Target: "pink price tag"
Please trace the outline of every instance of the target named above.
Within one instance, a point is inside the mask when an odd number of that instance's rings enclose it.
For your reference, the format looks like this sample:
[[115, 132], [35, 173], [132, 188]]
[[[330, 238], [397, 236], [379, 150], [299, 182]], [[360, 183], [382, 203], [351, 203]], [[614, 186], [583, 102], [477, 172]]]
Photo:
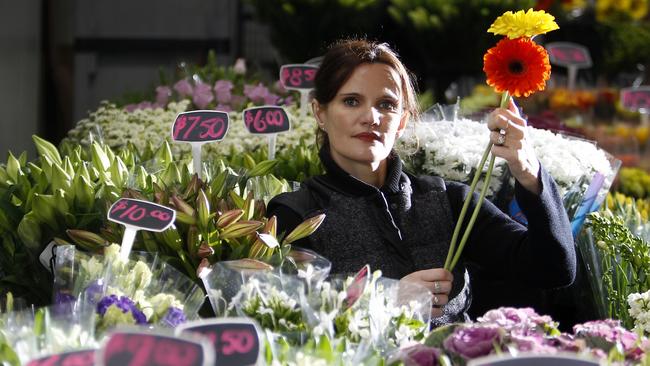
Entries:
[[318, 66], [306, 64], [288, 64], [282, 66], [280, 69], [280, 81], [285, 88], [291, 90], [309, 90], [314, 88], [314, 82], [318, 67]]
[[572, 66], [579, 68], [587, 68], [592, 66], [592, 62], [589, 51], [586, 47], [574, 43], [566, 42], [555, 42], [551, 43], [548, 43], [545, 47], [549, 55], [549, 61], [555, 65], [567, 67]]
[[172, 127], [172, 138], [174, 141], [187, 142], [207, 142], [218, 141], [224, 138], [228, 130], [229, 124], [229, 116], [226, 112], [206, 110], [197, 110], [195, 111], [183, 112], [178, 115]]
[[244, 122], [246, 127], [251, 134], [267, 134], [283, 132], [290, 130], [291, 126], [288, 116], [284, 108], [276, 106], [262, 106], [245, 109], [243, 112]]
[[170, 208], [150, 202], [134, 199], [122, 198], [113, 204], [108, 211], [108, 219], [127, 226], [150, 231], [160, 232], [166, 230], [175, 221], [176, 211]]
[[111, 334], [99, 352], [99, 364], [105, 366], [160, 366], [164, 365], [175, 366], [203, 366], [212, 365], [214, 361], [214, 354], [206, 341], [201, 341], [159, 334], [134, 331], [119, 331]]
[[183, 324], [176, 328], [177, 335], [184, 332], [197, 333], [207, 338], [214, 347], [219, 366], [229, 366], [252, 365], [257, 364], [261, 355], [261, 345], [258, 328], [255, 322], [249, 319], [243, 318], [223, 318], [219, 319], [202, 320]]
[[621, 105], [626, 109], [637, 112], [646, 113], [650, 112], [650, 86], [641, 86], [634, 88], [634, 87], [622, 89], [620, 93], [620, 97]]
[[348, 308], [352, 307], [359, 299], [365, 290], [368, 285], [370, 281], [370, 269], [369, 265], [365, 265], [355, 276], [352, 282], [346, 291], [346, 297], [344, 301], [345, 307]]
[[27, 363], [27, 366], [91, 366], [95, 365], [95, 357], [96, 349], [91, 349], [89, 350], [79, 350], [57, 354], [47, 356], [32, 360]]

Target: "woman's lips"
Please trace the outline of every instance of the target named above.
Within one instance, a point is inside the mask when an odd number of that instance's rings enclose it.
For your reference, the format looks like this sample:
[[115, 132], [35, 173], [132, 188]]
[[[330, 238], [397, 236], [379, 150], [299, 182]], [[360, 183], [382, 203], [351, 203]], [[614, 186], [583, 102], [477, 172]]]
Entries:
[[377, 135], [370, 133], [360, 133], [352, 137], [359, 139], [363, 141], [369, 142], [380, 141], [380, 137]]

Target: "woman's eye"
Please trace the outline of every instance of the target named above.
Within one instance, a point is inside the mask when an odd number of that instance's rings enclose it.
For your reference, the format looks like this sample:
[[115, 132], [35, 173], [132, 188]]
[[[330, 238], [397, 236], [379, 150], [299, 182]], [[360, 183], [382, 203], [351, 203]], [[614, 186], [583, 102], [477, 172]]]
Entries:
[[382, 101], [381, 103], [380, 101], [379, 107], [384, 110], [395, 111], [397, 110], [397, 104], [391, 101]]
[[343, 101], [344, 104], [351, 107], [356, 106], [360, 103], [358, 101], [356, 98], [348, 97], [350, 98], [345, 98]]

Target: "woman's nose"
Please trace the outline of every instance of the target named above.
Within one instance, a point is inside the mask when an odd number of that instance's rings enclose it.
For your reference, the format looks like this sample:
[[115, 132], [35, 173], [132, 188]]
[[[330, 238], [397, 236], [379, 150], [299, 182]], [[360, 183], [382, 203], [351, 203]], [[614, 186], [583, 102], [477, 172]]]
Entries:
[[377, 108], [376, 108], [372, 106], [367, 108], [366, 108], [362, 117], [362, 123], [370, 125], [379, 125], [380, 121], [381, 115]]

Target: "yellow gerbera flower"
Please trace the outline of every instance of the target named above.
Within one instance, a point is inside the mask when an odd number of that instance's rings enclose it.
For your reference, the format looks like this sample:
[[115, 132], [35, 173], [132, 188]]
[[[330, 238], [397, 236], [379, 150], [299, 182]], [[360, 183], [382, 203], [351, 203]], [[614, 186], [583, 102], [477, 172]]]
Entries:
[[511, 39], [523, 37], [532, 37], [536, 35], [543, 34], [559, 28], [554, 20], [554, 16], [543, 11], [544, 10], [534, 11], [532, 8], [526, 11], [521, 10], [515, 13], [509, 11], [498, 17], [487, 31], [499, 35], [504, 35]]

